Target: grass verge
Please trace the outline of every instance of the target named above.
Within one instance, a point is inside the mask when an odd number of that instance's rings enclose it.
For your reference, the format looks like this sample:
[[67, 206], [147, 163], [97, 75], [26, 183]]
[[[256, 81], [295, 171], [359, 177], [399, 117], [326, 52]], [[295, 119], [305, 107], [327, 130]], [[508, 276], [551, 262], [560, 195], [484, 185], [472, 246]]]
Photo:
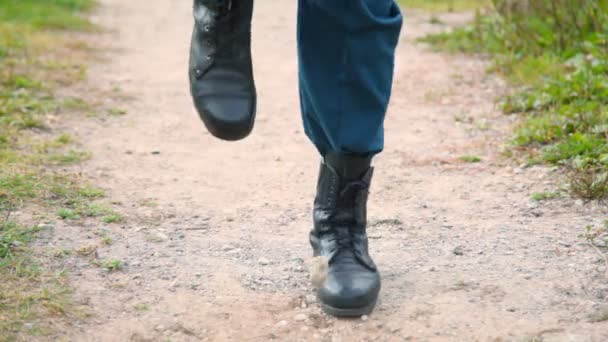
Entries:
[[435, 48], [452, 52], [481, 53], [489, 56], [493, 61], [493, 71], [498, 72], [515, 86], [517, 90], [502, 101], [502, 110], [507, 114], [523, 114], [521, 124], [516, 128], [512, 141], [512, 152], [527, 159], [530, 164], [541, 163], [559, 165], [567, 176], [572, 194], [589, 199], [606, 198], [608, 192], [608, 0], [582, 2], [574, 0], [537, 1], [511, 0], [493, 0], [493, 8], [483, 13], [478, 12], [472, 24], [451, 31], [424, 37], [422, 41], [432, 44]]
[[490, 0], [399, 0], [400, 5], [406, 8], [416, 8], [429, 11], [444, 12], [448, 12], [469, 10], [491, 5]]
[[0, 280], [0, 341], [32, 340], [32, 336], [46, 336], [53, 333], [58, 320], [79, 318], [79, 313], [70, 302], [70, 287], [66, 278], [66, 271], [49, 260], [49, 253], [32, 243], [40, 232], [49, 232], [56, 220], [95, 217], [109, 223], [120, 221], [121, 216], [99, 202], [104, 195], [102, 190], [86, 185], [77, 175], [69, 174], [66, 166], [79, 163], [89, 157], [87, 153], [76, 148], [74, 140], [69, 134], [58, 132], [50, 126], [66, 112], [78, 111], [87, 106], [85, 100], [59, 97], [56, 90], [82, 80], [86, 77], [85, 57], [91, 52], [84, 43], [66, 35], [65, 30], [89, 30], [93, 27], [82, 14], [94, 5], [93, 0], [5, 0], [0, 7]]

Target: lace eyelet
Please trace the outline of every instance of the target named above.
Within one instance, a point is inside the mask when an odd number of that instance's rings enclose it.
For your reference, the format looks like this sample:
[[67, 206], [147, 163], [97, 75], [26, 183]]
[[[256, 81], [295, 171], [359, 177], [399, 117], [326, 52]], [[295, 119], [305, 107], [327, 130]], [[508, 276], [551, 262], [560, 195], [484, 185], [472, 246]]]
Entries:
[[206, 32], [210, 32], [211, 29], [209, 25], [205, 25], [204, 27], [204, 31]]

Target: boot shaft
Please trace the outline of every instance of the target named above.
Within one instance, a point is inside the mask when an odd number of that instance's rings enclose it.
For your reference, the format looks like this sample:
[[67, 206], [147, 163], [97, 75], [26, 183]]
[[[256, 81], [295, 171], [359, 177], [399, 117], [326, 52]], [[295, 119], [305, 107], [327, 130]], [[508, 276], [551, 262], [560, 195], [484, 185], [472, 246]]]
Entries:
[[325, 231], [335, 226], [347, 226], [354, 230], [364, 230], [366, 225], [366, 206], [373, 170], [371, 166], [371, 157], [360, 157], [345, 155], [332, 154], [326, 156], [320, 167], [317, 189], [317, 193], [314, 204], [314, 217], [315, 230]]

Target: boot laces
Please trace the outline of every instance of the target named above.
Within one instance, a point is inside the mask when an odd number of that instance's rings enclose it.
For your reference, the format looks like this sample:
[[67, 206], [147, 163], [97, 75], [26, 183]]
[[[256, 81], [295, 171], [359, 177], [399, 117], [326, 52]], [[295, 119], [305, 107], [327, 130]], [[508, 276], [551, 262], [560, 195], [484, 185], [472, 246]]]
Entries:
[[215, 47], [207, 56], [208, 61], [216, 57], [223, 57], [227, 59], [237, 58], [239, 54], [234, 50], [245, 48], [245, 43], [248, 36], [248, 32], [242, 29], [237, 29], [234, 18], [229, 15], [233, 8], [233, 0], [204, 0], [202, 3], [213, 11], [213, 24], [204, 24], [203, 31], [209, 35], [205, 43], [210, 47]]
[[348, 208], [354, 212], [347, 215], [335, 215], [329, 218], [337, 227], [332, 230], [332, 237], [330, 241], [336, 242], [337, 250], [333, 261], [339, 261], [344, 264], [349, 263], [358, 263], [355, 254], [355, 235], [358, 231], [350, 227], [357, 226], [355, 213], [357, 202], [361, 192], [367, 192], [369, 188], [369, 184], [362, 180], [357, 180], [346, 184], [339, 194], [339, 202], [342, 206]]

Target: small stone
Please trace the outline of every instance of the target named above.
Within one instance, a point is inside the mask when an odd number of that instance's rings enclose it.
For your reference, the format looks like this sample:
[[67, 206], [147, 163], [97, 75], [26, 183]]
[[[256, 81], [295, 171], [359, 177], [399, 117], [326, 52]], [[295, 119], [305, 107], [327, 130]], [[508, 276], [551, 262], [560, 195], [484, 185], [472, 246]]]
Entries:
[[165, 241], [169, 239], [169, 237], [165, 234], [163, 232], [157, 231], [150, 234], [150, 238], [152, 241], [159, 242]]
[[303, 313], [296, 315], [294, 318], [295, 321], [304, 321], [309, 317], [306, 314]]
[[535, 201], [536, 202], [531, 202], [527, 204], [527, 207], [531, 209], [535, 209], [538, 208], [539, 204], [539, 203]]
[[241, 251], [241, 249], [236, 248], [238, 249], [233, 249], [226, 252], [226, 254], [231, 255], [238, 255]]
[[151, 154], [154, 155], [159, 155], [161, 152], [157, 150], [153, 151], [151, 151]]
[[266, 265], [270, 264], [270, 260], [269, 260], [266, 258], [263, 257], [258, 259], [258, 263], [261, 265]]
[[382, 238], [382, 234], [378, 232], [374, 233], [369, 233], [368, 236], [369, 239], [378, 239]]
[[307, 305], [310, 305], [316, 303], [317, 299], [316, 300], [316, 296], [312, 295], [308, 295], [305, 297], [305, 301]]
[[389, 326], [388, 328], [391, 334], [395, 334], [401, 330], [401, 328], [396, 326]]
[[597, 247], [606, 247], [606, 242], [604, 240], [600, 240], [596, 239], [593, 242], [593, 244]]
[[160, 325], [155, 326], [154, 330], [155, 329], [157, 331], [161, 331], [165, 330], [165, 328], [162, 324]]
[[464, 247], [462, 246], [458, 246], [453, 249], [453, 254], [459, 256], [465, 255], [464, 254]]
[[21, 241], [15, 240], [11, 242], [11, 246], [16, 247], [22, 246], [24, 244]]
[[274, 329], [277, 331], [282, 332], [287, 330], [288, 328], [289, 323], [285, 320], [282, 320], [275, 324]]
[[361, 316], [361, 318], [362, 321], [367, 321], [369, 317], [367, 316], [369, 315], [365, 315]]
[[229, 251], [234, 250], [235, 248], [234, 246], [230, 245], [225, 245], [222, 247], [222, 251], [226, 252]]
[[579, 199], [575, 200], [574, 204], [577, 206], [583, 206], [584, 202], [582, 201], [584, 200]]
[[299, 329], [303, 332], [305, 332], [309, 331], [309, 327], [305, 326], [303, 326]]

